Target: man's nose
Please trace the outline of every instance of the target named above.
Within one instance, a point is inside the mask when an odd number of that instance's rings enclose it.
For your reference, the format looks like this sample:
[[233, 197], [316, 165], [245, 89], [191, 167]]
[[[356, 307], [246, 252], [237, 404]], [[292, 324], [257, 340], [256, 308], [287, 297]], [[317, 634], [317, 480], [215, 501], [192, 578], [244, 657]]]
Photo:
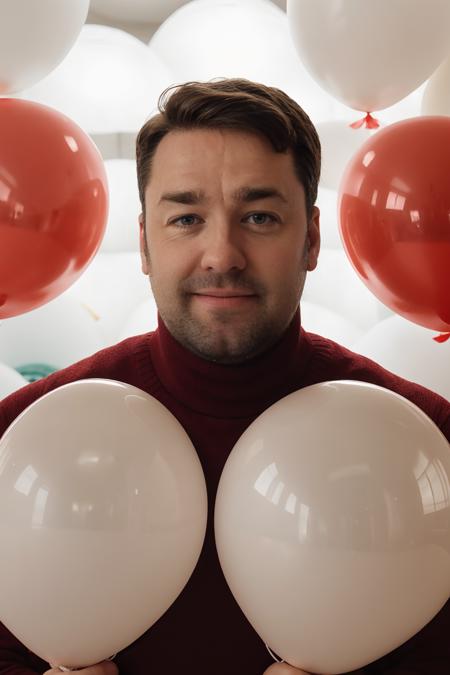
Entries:
[[247, 263], [239, 234], [233, 226], [221, 225], [211, 227], [205, 235], [201, 265], [203, 270], [213, 271], [221, 273], [225, 273], [231, 270], [242, 270], [246, 267]]

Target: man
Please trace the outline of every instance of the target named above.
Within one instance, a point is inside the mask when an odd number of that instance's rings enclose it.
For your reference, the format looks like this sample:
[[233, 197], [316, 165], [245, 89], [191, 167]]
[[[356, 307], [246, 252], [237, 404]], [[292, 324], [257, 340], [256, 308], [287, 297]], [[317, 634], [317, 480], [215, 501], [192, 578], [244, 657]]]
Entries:
[[[420, 406], [450, 438], [450, 405], [439, 396], [391, 374], [373, 363], [323, 338], [305, 333], [300, 327], [299, 301], [307, 272], [315, 269], [320, 245], [319, 212], [315, 204], [320, 167], [320, 144], [313, 125], [301, 108], [281, 91], [243, 80], [227, 80], [202, 84], [189, 82], [162, 98], [159, 114], [145, 124], [137, 139], [137, 170], [142, 209], [140, 235], [143, 273], [148, 274], [161, 318], [157, 332], [134, 337], [29, 386], [6, 399], [0, 407], [0, 436], [21, 410], [49, 390], [67, 382], [88, 377], [101, 377], [125, 381], [149, 392], [170, 409], [188, 432], [203, 465], [209, 493], [209, 522], [204, 548], [193, 576], [175, 603], [145, 635], [110, 661], [82, 671], [85, 675], [138, 675], [191, 673], [198, 675], [285, 675], [302, 671], [276, 664], [232, 597], [221, 572], [214, 543], [212, 520], [215, 494], [221, 471], [231, 448], [253, 420], [276, 400], [306, 385], [333, 379], [361, 379], [395, 390]], [[395, 652], [359, 672], [363, 673], [427, 674], [449, 673], [450, 606], [446, 606], [424, 630]], [[0, 674], [27, 675], [48, 669], [4, 629], [0, 635]]]

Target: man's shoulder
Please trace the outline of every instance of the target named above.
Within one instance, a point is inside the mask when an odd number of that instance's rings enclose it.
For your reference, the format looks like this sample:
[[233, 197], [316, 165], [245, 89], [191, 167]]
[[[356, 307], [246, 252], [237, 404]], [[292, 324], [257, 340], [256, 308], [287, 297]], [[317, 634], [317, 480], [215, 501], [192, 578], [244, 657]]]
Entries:
[[129, 383], [141, 388], [150, 388], [153, 375], [151, 352], [152, 332], [141, 335], [130, 337], [114, 345], [105, 348], [67, 367], [57, 371], [46, 377], [27, 385], [0, 401], [0, 439], [6, 429], [19, 414], [36, 400], [51, 391], [65, 384], [79, 380], [97, 378], [117, 380]]
[[324, 337], [311, 333], [306, 334], [311, 344], [313, 355], [310, 375], [315, 381], [319, 381], [343, 379], [358, 380], [371, 383], [388, 389], [408, 399], [424, 411], [441, 429], [450, 441], [450, 402], [438, 394], [417, 383], [405, 379], [386, 369], [376, 362], [341, 345]]

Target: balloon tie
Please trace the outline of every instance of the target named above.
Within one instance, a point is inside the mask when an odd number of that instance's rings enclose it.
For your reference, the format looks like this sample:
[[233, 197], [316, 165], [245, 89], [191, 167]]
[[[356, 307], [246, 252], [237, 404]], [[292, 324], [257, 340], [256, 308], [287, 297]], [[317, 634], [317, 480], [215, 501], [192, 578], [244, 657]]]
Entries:
[[349, 126], [354, 129], [358, 129], [362, 127], [370, 129], [375, 129], [380, 127], [379, 120], [373, 117], [368, 111], [365, 117], [350, 124]]
[[266, 648], [274, 660], [278, 663], [284, 663], [284, 660], [277, 657], [267, 644], [266, 642], [265, 644]]
[[443, 343], [450, 339], [450, 332], [444, 332], [446, 333], [441, 333], [441, 334], [434, 337], [433, 336], [433, 340], [439, 343]]

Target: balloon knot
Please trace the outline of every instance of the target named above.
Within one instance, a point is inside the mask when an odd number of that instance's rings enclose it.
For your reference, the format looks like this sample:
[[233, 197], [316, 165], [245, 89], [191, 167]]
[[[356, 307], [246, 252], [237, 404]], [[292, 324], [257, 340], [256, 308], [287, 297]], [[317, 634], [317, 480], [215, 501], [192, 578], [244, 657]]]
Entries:
[[450, 339], [450, 332], [444, 332], [446, 333], [441, 333], [441, 334], [434, 337], [433, 336], [433, 340], [439, 343], [443, 343]]
[[380, 127], [380, 124], [378, 120], [372, 116], [368, 111], [365, 117], [350, 124], [349, 126], [354, 129], [358, 129], [362, 127], [370, 129], [375, 129]]

